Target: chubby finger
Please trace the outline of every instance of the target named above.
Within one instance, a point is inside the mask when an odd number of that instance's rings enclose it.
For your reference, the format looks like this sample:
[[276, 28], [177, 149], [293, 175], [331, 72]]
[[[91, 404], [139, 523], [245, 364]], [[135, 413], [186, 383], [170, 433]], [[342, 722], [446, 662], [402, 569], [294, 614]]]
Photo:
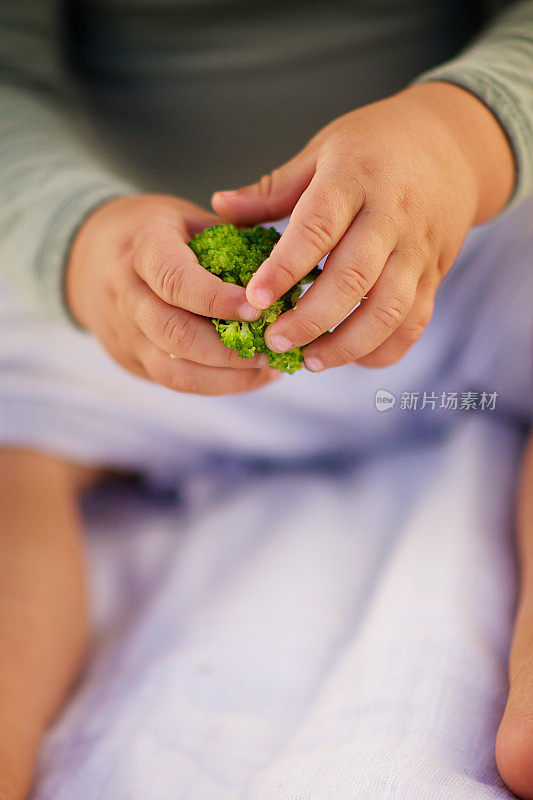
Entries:
[[413, 306], [416, 294], [418, 282], [423, 270], [423, 265], [414, 266], [411, 260], [394, 250], [375, 285], [369, 295], [368, 299], [331, 332], [323, 335], [306, 347], [304, 353], [306, 367], [314, 371], [341, 365], [355, 361], [373, 351], [389, 338], [405, 319]]
[[363, 211], [355, 219], [339, 243], [331, 252], [320, 275], [292, 309], [284, 313], [266, 329], [265, 338], [271, 349], [282, 351], [307, 344], [343, 320], [367, 294], [376, 282], [390, 254], [397, 244], [398, 236], [397, 230], [389, 218]]
[[211, 198], [213, 208], [224, 219], [241, 226], [279, 219], [290, 214], [299, 198], [312, 179], [316, 164], [316, 157], [310, 147], [306, 148], [285, 164], [262, 177], [259, 181], [236, 190], [217, 192]]
[[340, 168], [321, 162], [310, 183], [295, 206], [286, 229], [270, 254], [250, 280], [246, 289], [247, 300], [254, 306], [263, 310], [300, 280], [339, 242], [363, 204], [364, 196], [361, 186]]
[[433, 313], [434, 301], [438, 280], [429, 272], [424, 272], [418, 286], [417, 294], [413, 305], [405, 319], [387, 340], [366, 356], [357, 359], [357, 363], [366, 367], [373, 368], [389, 366], [399, 361], [419, 339], [430, 321]]
[[186, 243], [188, 234], [184, 226], [180, 231], [180, 226], [160, 225], [144, 237], [133, 253], [133, 268], [136, 273], [160, 299], [172, 306], [179, 307], [203, 316], [234, 320], [257, 320], [258, 312], [247, 302], [244, 288], [225, 282], [202, 267], [191, 249]]
[[212, 396], [241, 393], [258, 389], [276, 381], [282, 374], [270, 368], [256, 369], [230, 369], [222, 367], [202, 365], [185, 359], [172, 359], [164, 352], [150, 343], [141, 355], [141, 359], [148, 378], [155, 382], [173, 390], [184, 393]]
[[161, 350], [170, 355], [205, 365], [241, 369], [259, 368], [267, 365], [267, 358], [265, 354], [257, 355], [250, 359], [245, 359], [239, 356], [236, 351], [226, 347], [221, 341], [210, 319], [194, 314], [189, 311], [169, 305], [154, 294], [142, 281], [138, 280], [129, 290], [129, 300], [135, 322], [146, 337]]

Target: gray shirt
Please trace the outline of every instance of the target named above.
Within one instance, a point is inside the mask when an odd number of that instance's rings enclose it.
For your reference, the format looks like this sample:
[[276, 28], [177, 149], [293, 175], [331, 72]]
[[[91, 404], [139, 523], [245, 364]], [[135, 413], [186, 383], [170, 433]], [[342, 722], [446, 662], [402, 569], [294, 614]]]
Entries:
[[206, 205], [212, 191], [249, 183], [294, 155], [319, 128], [337, 116], [363, 104], [388, 95], [415, 81], [446, 80], [465, 87], [485, 102], [501, 122], [513, 148], [518, 175], [510, 206], [525, 198], [533, 189], [533, 2], [483, 4], [461, 0], [335, 0], [328, 2], [260, 2], [256, 0], [89, 0], [64, 4], [56, 0], [0, 0], [0, 274], [15, 282], [47, 313], [64, 316], [63, 274], [70, 243], [87, 214], [110, 197], [137, 191], [167, 191]]

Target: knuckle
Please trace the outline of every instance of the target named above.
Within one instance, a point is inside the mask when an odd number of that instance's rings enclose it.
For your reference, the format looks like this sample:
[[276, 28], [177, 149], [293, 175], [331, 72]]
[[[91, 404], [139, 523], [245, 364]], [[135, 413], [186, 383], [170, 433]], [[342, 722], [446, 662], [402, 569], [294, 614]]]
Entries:
[[324, 167], [334, 179], [332, 186], [333, 192], [337, 195], [337, 199], [346, 202], [356, 201], [359, 209], [366, 206], [366, 187], [369, 183], [366, 169], [364, 164], [361, 169], [358, 160], [354, 158], [353, 147], [347, 144], [341, 135], [326, 153], [322, 153], [316, 164], [320, 167]]
[[409, 187], [405, 187], [400, 188], [395, 199], [397, 208], [407, 216], [417, 210], [418, 204]]
[[386, 238], [393, 237], [396, 242], [399, 240], [401, 232], [401, 225], [399, 215], [394, 211], [383, 210], [379, 212], [379, 227], [378, 225], [373, 233], [375, 238], [376, 244], [380, 244], [385, 235]]
[[217, 310], [218, 300], [216, 291], [210, 290], [204, 291], [204, 299], [206, 312], [206, 316], [211, 317], [217, 317]]
[[337, 146], [337, 152], [331, 153], [320, 159], [320, 165], [327, 168], [334, 181], [329, 190], [333, 193], [329, 199], [345, 204], [356, 205], [358, 210], [366, 204], [366, 197], [364, 183], [358, 170], [347, 167], [352, 161], [352, 152], [340, 141]]
[[383, 327], [388, 330], [394, 330], [400, 323], [404, 315], [403, 308], [401, 302], [393, 299], [382, 305], [376, 306], [373, 313], [375, 318], [381, 327]]
[[142, 245], [141, 252], [139, 256], [143, 275], [146, 275], [149, 283], [157, 294], [164, 299], [174, 301], [179, 297], [184, 277], [184, 267], [175, 262], [170, 255], [167, 248], [161, 243], [148, 240]]
[[365, 275], [356, 269], [349, 266], [343, 266], [336, 271], [334, 278], [336, 291], [349, 302], [353, 302], [357, 298], [365, 296], [370, 288], [370, 281]]
[[157, 268], [155, 275], [155, 291], [161, 297], [176, 302], [181, 294], [181, 289], [184, 278], [184, 272], [183, 268], [176, 265], [167, 260], [160, 263]]
[[280, 273], [283, 277], [283, 284], [289, 284], [287, 285], [292, 286], [300, 279], [295, 269], [287, 264], [279, 262], [281, 263], [276, 263], [276, 272]]
[[405, 244], [405, 253], [412, 263], [412, 265], [416, 267], [422, 263], [425, 263], [428, 259], [429, 253], [429, 249], [425, 240], [420, 240], [414, 237], [410, 242]]
[[302, 236], [315, 248], [321, 252], [331, 249], [334, 243], [332, 233], [333, 226], [329, 216], [315, 212], [308, 217], [301, 220], [300, 227]]
[[[378, 259], [383, 259], [383, 264], [387, 254], [385, 251], [390, 238], [387, 227], [379, 221], [366, 229], [363, 235], [359, 238], [350, 254], [350, 263], [355, 266], [357, 264], [368, 264], [372, 267], [376, 267]], [[387, 249], [392, 251], [392, 246]]]
[[377, 175], [381, 174], [382, 168], [382, 163], [381, 158], [375, 151], [374, 154], [365, 153], [364, 157], [360, 156], [355, 158], [354, 163], [361, 184], [374, 181]]
[[191, 323], [191, 318], [172, 313], [167, 318], [164, 324], [162, 332], [162, 339], [170, 348], [173, 352], [186, 351], [192, 346], [195, 334], [194, 328]]
[[325, 328], [318, 320], [312, 317], [302, 315], [297, 317], [297, 328], [299, 333], [304, 336], [306, 341], [310, 341], [315, 339], [321, 335], [324, 332]]
[[352, 173], [346, 173], [343, 162], [341, 166], [343, 177], [343, 193], [346, 200], [356, 200], [359, 207], [364, 207], [366, 204], [366, 195], [364, 186], [359, 177]]

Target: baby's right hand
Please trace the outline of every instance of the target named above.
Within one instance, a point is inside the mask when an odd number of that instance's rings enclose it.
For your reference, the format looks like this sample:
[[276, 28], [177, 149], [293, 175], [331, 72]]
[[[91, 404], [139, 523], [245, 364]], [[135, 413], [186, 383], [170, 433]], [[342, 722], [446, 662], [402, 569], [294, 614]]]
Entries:
[[220, 221], [218, 217], [189, 202], [166, 195], [139, 195], [110, 200], [92, 213], [79, 230], [70, 252], [66, 276], [66, 297], [71, 313], [81, 326], [94, 333], [114, 359], [133, 374], [182, 392], [210, 395], [238, 393], [258, 388], [272, 381], [281, 374], [266, 366], [266, 355], [257, 355], [247, 361], [222, 344], [211, 321], [212, 317], [243, 320], [257, 319], [260, 312], [247, 303], [244, 288], [224, 282], [200, 266], [194, 254], [187, 244], [194, 234]]

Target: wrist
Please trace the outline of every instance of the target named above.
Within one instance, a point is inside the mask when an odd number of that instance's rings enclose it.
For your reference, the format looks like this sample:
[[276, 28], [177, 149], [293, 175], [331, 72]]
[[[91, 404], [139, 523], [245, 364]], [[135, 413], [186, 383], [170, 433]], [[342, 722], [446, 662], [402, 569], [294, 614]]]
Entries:
[[[90, 330], [90, 316], [92, 288], [95, 276], [91, 272], [91, 265], [99, 258], [105, 258], [108, 262], [113, 256], [109, 249], [102, 242], [103, 237], [107, 242], [107, 231], [118, 230], [121, 226], [117, 224], [122, 213], [123, 206], [131, 203], [132, 197], [118, 197], [107, 201], [93, 210], [91, 214], [86, 218], [78, 230], [70, 248], [65, 274], [65, 297], [70, 313], [77, 324], [86, 330]], [[113, 237], [109, 236], [109, 243]]]
[[515, 163], [511, 146], [503, 128], [491, 110], [471, 92], [451, 83], [434, 81], [408, 87], [403, 93], [432, 113], [436, 118], [452, 135], [474, 178], [476, 190], [476, 210], [473, 224], [479, 224], [492, 218], [503, 209], [511, 196], [515, 180]]

